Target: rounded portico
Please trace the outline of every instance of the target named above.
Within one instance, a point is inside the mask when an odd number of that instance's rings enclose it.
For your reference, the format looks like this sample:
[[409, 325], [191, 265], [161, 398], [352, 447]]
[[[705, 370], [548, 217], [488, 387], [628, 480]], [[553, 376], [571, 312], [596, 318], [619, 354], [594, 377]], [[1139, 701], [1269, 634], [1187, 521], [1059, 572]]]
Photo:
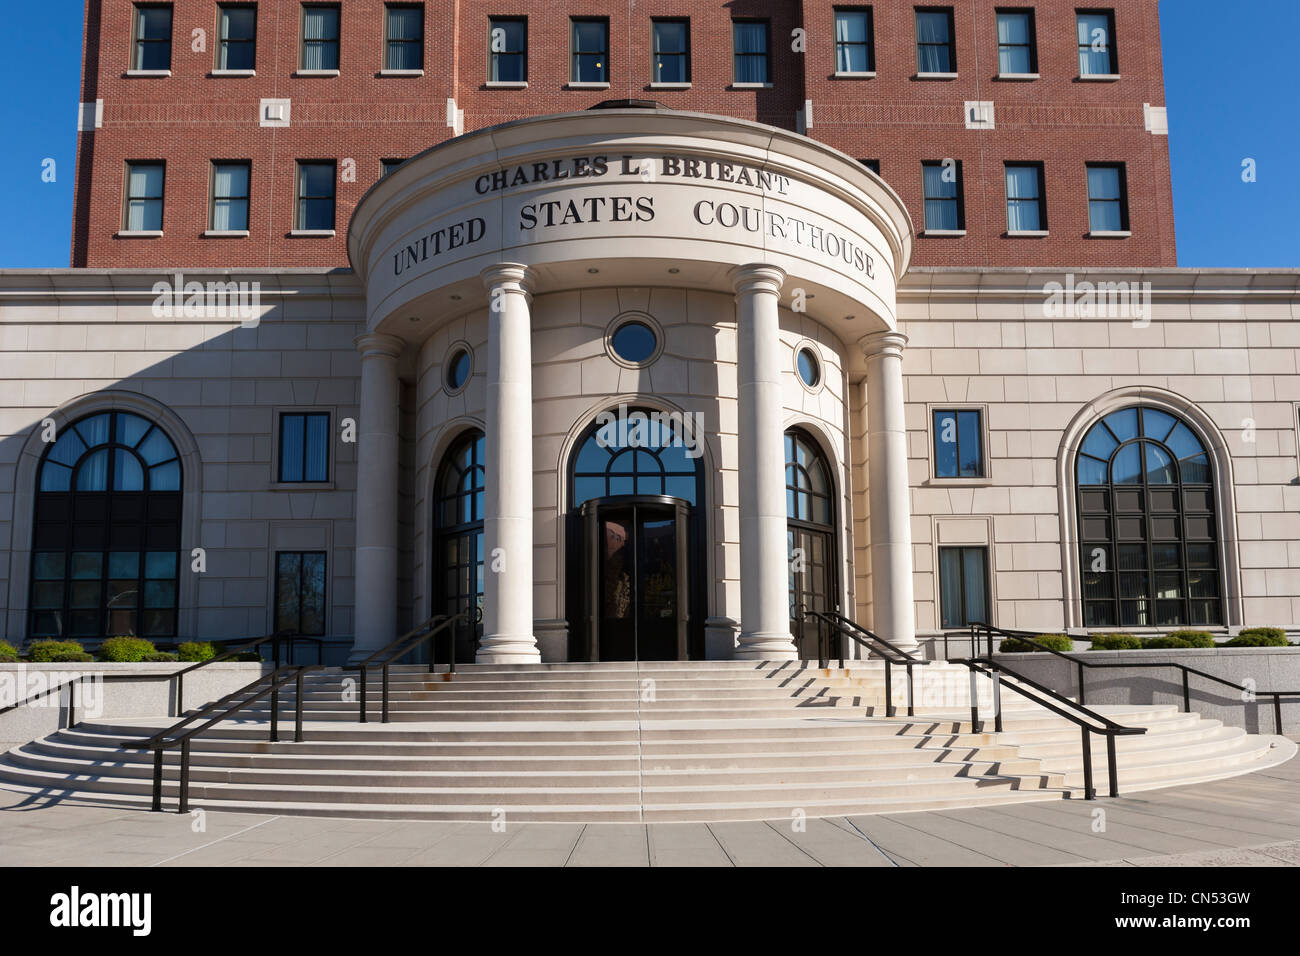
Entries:
[[[373, 503], [357, 520], [356, 652], [391, 641], [405, 606], [414, 618], [481, 605], [481, 632], [456, 643], [457, 653], [496, 663], [575, 659], [790, 658], [803, 653], [791, 633], [791, 606], [868, 609], [875, 628], [905, 644], [914, 640], [900, 336], [896, 330], [895, 288], [911, 257], [912, 227], [902, 203], [887, 185], [850, 157], [791, 132], [733, 119], [621, 103], [611, 108], [525, 120], [461, 136], [416, 156], [377, 183], [358, 204], [349, 228], [349, 255], [366, 288], [367, 332], [357, 340], [362, 359], [358, 498]], [[871, 595], [853, 594], [853, 529], [866, 513], [870, 539]], [[853, 487], [854, 457], [869, 459], [870, 487]]]

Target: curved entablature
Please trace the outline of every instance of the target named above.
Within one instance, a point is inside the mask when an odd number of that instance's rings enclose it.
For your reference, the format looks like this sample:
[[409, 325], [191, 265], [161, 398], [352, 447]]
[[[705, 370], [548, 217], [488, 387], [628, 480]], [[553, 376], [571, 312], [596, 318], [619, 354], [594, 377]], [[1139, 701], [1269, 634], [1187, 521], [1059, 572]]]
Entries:
[[367, 286], [367, 328], [406, 336], [431, 328], [425, 317], [447, 318], [483, 305], [481, 270], [501, 261], [526, 265], [533, 294], [595, 286], [660, 285], [732, 292], [729, 269], [758, 261], [784, 269], [783, 301], [851, 338], [895, 328], [895, 289], [910, 260], [914, 232], [906, 208], [891, 188], [853, 159], [806, 137], [764, 125], [711, 115], [632, 109], [611, 109], [540, 117], [477, 131], [443, 143], [411, 159], [371, 188], [354, 210], [348, 236], [349, 259]]

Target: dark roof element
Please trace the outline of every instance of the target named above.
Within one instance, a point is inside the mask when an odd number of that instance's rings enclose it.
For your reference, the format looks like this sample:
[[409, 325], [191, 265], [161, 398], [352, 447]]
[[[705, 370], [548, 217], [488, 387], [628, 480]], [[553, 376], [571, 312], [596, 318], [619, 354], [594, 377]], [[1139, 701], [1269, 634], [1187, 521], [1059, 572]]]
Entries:
[[643, 109], [665, 111], [670, 109], [658, 101], [646, 99], [617, 99], [603, 101], [590, 107], [591, 110], [610, 109]]

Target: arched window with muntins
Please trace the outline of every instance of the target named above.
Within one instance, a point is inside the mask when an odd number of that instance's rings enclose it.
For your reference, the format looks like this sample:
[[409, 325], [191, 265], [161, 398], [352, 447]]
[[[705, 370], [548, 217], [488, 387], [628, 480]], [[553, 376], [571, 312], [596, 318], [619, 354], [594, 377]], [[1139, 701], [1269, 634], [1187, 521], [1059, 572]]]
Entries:
[[63, 427], [44, 453], [37, 474], [28, 631], [30, 637], [97, 638], [120, 635], [159, 638], [176, 636], [181, 507], [182, 467], [175, 445], [163, 429], [137, 414], [117, 411], [93, 414]]
[[690, 441], [703, 442], [703, 435], [686, 435], [683, 429], [659, 419], [651, 412], [632, 414], [612, 422], [596, 424], [579, 444], [572, 471], [572, 503], [575, 508], [592, 499], [626, 495], [664, 495], [684, 500], [693, 506], [699, 502], [699, 454], [692, 458]]
[[1147, 406], [1132, 406], [1107, 414], [1086, 433], [1077, 456], [1076, 473], [1084, 626], [1161, 627], [1222, 624], [1223, 612], [1213, 470], [1203, 442], [1186, 422], [1169, 412]]
[[[484, 592], [484, 549], [483, 526], [485, 500], [485, 437], [482, 431], [475, 429], [461, 435], [443, 457], [435, 482], [433, 613], [453, 615], [468, 610], [481, 611]], [[455, 636], [457, 661], [473, 662], [482, 623], [473, 614], [469, 623], [457, 626]], [[446, 647], [440, 645], [437, 652], [439, 662], [448, 660]]]
[[836, 584], [837, 537], [834, 529], [833, 485], [829, 463], [812, 437], [800, 429], [790, 429], [784, 436], [787, 516], [788, 590], [792, 634], [801, 659], [816, 659], [819, 655], [818, 630], [813, 619], [800, 616], [801, 610], [825, 612], [837, 609]]

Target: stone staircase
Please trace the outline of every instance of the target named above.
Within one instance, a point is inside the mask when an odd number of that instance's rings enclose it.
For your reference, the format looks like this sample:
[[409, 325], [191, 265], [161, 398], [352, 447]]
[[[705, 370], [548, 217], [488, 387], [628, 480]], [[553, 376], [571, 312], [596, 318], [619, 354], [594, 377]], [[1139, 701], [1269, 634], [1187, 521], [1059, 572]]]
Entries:
[[[884, 664], [852, 661], [847, 668], [818, 668], [805, 663], [691, 662], [626, 664], [466, 665], [453, 676], [413, 666], [393, 667], [389, 724], [379, 723], [379, 674], [368, 680], [369, 723], [358, 723], [358, 675], [333, 668], [311, 675], [304, 683], [305, 742], [292, 743], [293, 687], [281, 691], [281, 743], [267, 742], [268, 703], [263, 702], [196, 738], [191, 749], [190, 804], [215, 809], [376, 818], [608, 822], [748, 820], [943, 809], [1078, 796], [1082, 781], [1079, 728], [1012, 692], [1002, 693], [1004, 733], [992, 734], [990, 683], [981, 679], [977, 691], [988, 722], [979, 734], [971, 728], [969, 671], [954, 664], [917, 667], [916, 716], [907, 718], [903, 670], [895, 667], [893, 693], [899, 716], [885, 717]], [[148, 807], [151, 793], [152, 753], [120, 749], [120, 741], [147, 736], [175, 721], [162, 719], [89, 721], [14, 749], [0, 759], [0, 787], [50, 799]], [[1118, 739], [1121, 792], [1224, 777], [1272, 766], [1296, 753], [1286, 738], [1256, 736], [1162, 705], [1094, 708], [1122, 724], [1150, 728], [1144, 736]], [[165, 807], [175, 807], [178, 754], [165, 757]], [[1100, 790], [1105, 781], [1105, 740], [1095, 737], [1094, 774]]]

